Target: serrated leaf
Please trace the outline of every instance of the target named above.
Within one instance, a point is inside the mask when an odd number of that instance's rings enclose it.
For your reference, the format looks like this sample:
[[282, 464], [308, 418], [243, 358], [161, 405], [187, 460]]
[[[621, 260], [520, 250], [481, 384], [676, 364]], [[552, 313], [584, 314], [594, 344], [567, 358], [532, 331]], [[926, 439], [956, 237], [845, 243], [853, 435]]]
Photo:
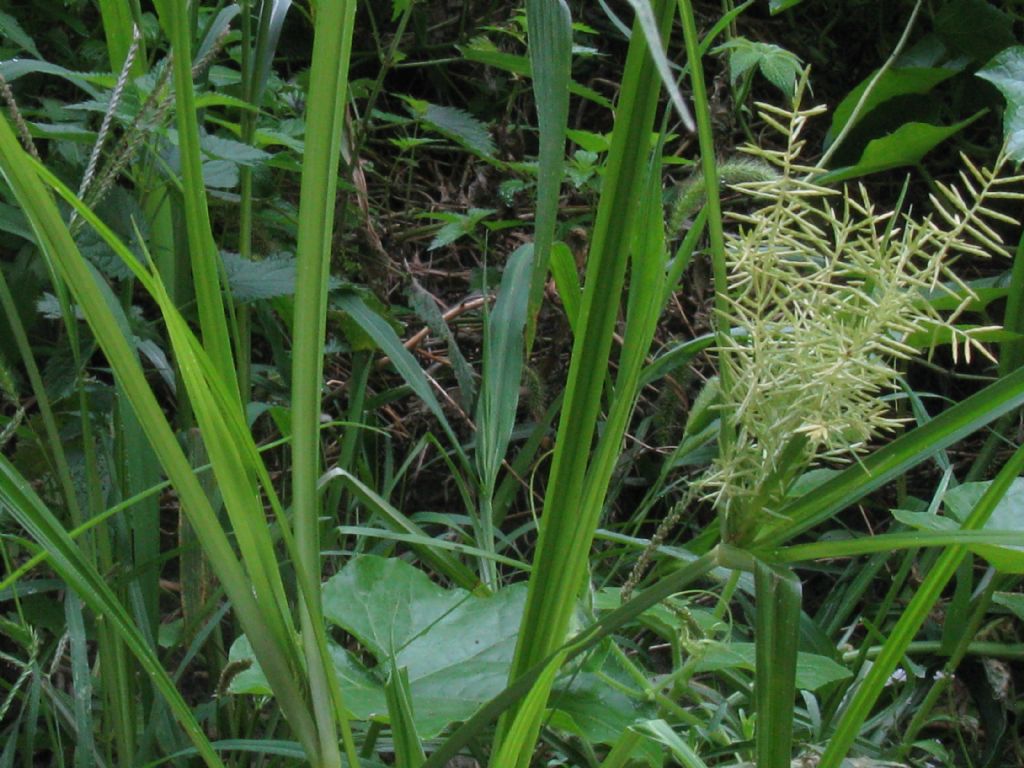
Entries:
[[785, 94], [792, 94], [798, 76], [802, 67], [801, 60], [793, 53], [777, 45], [750, 40], [742, 37], [737, 37], [717, 47], [715, 52], [729, 52], [730, 77], [734, 85], [755, 66], [769, 81]]
[[433, 104], [425, 101], [407, 98], [406, 100], [409, 110], [418, 121], [476, 153], [489, 157], [493, 156], [495, 149], [492, 137], [484, 124], [465, 111], [457, 108]]
[[257, 165], [269, 159], [271, 154], [241, 142], [213, 135], [205, 135], [200, 142], [202, 151], [211, 157], [250, 167]]
[[1002, 94], [1006, 100], [1006, 107], [1003, 118], [1003, 130], [1007, 153], [1016, 163], [1024, 162], [1024, 46], [1015, 46], [1003, 50], [990, 61], [977, 75], [993, 84]]
[[275, 255], [259, 260], [248, 260], [235, 253], [223, 251], [221, 254], [229, 287], [234, 300], [242, 303], [294, 294], [296, 278], [296, 261], [293, 256], [286, 254]]
[[44, 58], [37, 49], [34, 41], [30, 35], [26, 33], [15, 18], [6, 13], [0, 11], [0, 38], [6, 38], [38, 59]]
[[202, 162], [202, 175], [205, 186], [214, 189], [231, 190], [239, 184], [239, 173], [237, 164], [228, 160], [215, 159]]

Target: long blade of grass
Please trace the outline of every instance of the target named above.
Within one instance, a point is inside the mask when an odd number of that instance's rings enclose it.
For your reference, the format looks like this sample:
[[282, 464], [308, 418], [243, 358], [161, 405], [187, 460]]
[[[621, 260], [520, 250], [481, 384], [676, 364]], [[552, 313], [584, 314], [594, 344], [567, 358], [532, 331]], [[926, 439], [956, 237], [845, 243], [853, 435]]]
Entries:
[[422, 744], [415, 725], [412, 700], [407, 669], [403, 667], [397, 667], [397, 662], [392, 657], [390, 674], [384, 686], [385, 696], [394, 747], [395, 761], [395, 768], [419, 768], [426, 759]]
[[338, 306], [347, 313], [387, 356], [406, 383], [431, 411], [454, 446], [458, 447], [458, 441], [425, 375], [410, 352], [406, 350], [398, 336], [388, 323], [371, 309], [355, 294], [343, 294], [336, 299]]
[[[328, 482], [333, 479], [338, 478], [362, 504], [380, 517], [381, 521], [394, 531], [418, 539], [430, 539], [425, 531], [396, 509], [372, 489], [346, 470], [339, 468], [333, 468], [324, 475], [322, 482]], [[455, 584], [470, 591], [475, 591], [479, 585], [479, 580], [469, 569], [456, 559], [430, 546], [413, 546], [418, 555], [435, 570], [449, 578]]]
[[[945, 550], [914, 594], [872, 665], [849, 701], [820, 761], [819, 768], [838, 768], [857, 736], [872, 707], [884, 690], [888, 680], [903, 656], [907, 648], [940, 597], [943, 590], [967, 554], [966, 546], [958, 545]], [[963, 530], [977, 530], [982, 528], [1013, 483], [1024, 470], [1024, 446], [1020, 446], [990, 484], [962, 525]]]
[[193, 80], [188, 5], [180, 0], [157, 0], [156, 7], [171, 43], [174, 56], [172, 63], [183, 200], [191, 265], [203, 342], [225, 380], [235, 384], [235, 362], [232, 354], [220, 281], [220, 256], [213, 237], [200, 156], [200, 141]]
[[758, 561], [755, 566], [756, 606], [755, 622], [756, 656], [755, 664], [756, 742], [757, 765], [761, 768], [789, 768], [792, 754], [793, 724], [801, 599], [801, 585], [799, 579], [790, 571]]
[[756, 548], [775, 547], [811, 528], [912, 468], [982, 427], [1024, 404], [1024, 368], [1021, 368], [944, 411], [927, 423], [910, 431], [834, 476], [810, 493], [800, 497], [779, 510], [776, 522], [768, 523], [755, 540]]
[[[601, 411], [602, 394], [634, 226], [638, 216], [635, 196], [646, 190], [644, 182], [648, 173], [649, 138], [661, 84], [643, 35], [635, 32], [631, 41], [589, 257], [584, 294], [582, 300], [538, 542], [521, 629], [510, 674], [512, 681], [548, 657], [563, 641], [589, 559], [589, 551], [608, 486], [588, 488], [591, 445]], [[673, 17], [673, 4], [659, 0], [656, 16], [660, 30], [667, 30]], [[632, 394], [625, 378], [615, 394], [625, 407], [632, 407]], [[494, 742], [499, 750], [511, 721], [505, 717]], [[623, 356], [639, 354], [641, 363], [648, 347], [624, 350]], [[605, 432], [605, 438], [616, 443], [619, 424]], [[654, 304], [662, 294], [654, 293]], [[604, 473], [598, 469], [595, 479]]]
[[[292, 486], [297, 568], [307, 584], [320, 582], [320, 545], [319, 536], [321, 499], [317, 486], [321, 467], [319, 435], [328, 289], [338, 169], [348, 90], [348, 76], [356, 2], [340, 0], [317, 6], [298, 218], [297, 269], [294, 309], [292, 359]], [[300, 612], [302, 640], [324, 765], [334, 766], [341, 764], [335, 722], [339, 724], [350, 768], [360, 765], [339, 686], [327, 646], [319, 590], [306, 599]]]
[[[518, 405], [524, 353], [523, 331], [526, 324], [530, 289], [529, 276], [536, 252], [535, 246], [527, 244], [517, 249], [509, 259], [504, 272], [495, 306], [487, 317], [483, 349], [483, 385], [478, 399], [476, 414], [476, 465], [479, 473], [481, 507], [479, 513], [478, 545], [487, 552], [494, 552], [494, 521], [492, 504], [498, 477], [512, 436]], [[481, 560], [481, 570], [488, 588], [497, 589], [497, 575], [493, 560]]]
[[569, 106], [569, 92], [566, 86], [571, 80], [572, 44], [572, 22], [570, 12], [564, 0], [526, 0], [528, 49], [533, 77], [532, 83], [538, 118], [539, 141], [537, 195], [535, 210], [534, 261], [529, 292], [529, 322], [526, 341], [527, 352], [532, 348], [536, 327], [536, 319], [543, 296], [557, 220], [558, 202], [563, 175], [565, 136]]
[[65, 185], [21, 150], [7, 120], [0, 120], [0, 168], [33, 228], [42, 251], [74, 293], [76, 299], [162, 465], [178, 493], [183, 508], [195, 528], [247, 634], [251, 637], [255, 652], [294, 731], [311, 755], [316, 753], [315, 732], [295, 664], [290, 664], [291, 646], [280, 647], [272, 640], [282, 634], [268, 629], [267, 620], [253, 594], [251, 580], [243, 568], [150, 387], [135, 354], [101, 290], [98, 277], [79, 252], [53, 200], [42, 185], [41, 178], [56, 191], [130, 264], [140, 268], [132, 254]]
[[116, 598], [104, 579], [89, 562], [60, 524], [35, 493], [30, 485], [4, 457], [0, 455], [0, 498], [10, 513], [50, 555], [50, 562], [55, 571], [96, 614], [112, 624], [167, 702], [176, 718], [188, 735], [208, 766], [224, 768], [188, 706], [123, 605]]

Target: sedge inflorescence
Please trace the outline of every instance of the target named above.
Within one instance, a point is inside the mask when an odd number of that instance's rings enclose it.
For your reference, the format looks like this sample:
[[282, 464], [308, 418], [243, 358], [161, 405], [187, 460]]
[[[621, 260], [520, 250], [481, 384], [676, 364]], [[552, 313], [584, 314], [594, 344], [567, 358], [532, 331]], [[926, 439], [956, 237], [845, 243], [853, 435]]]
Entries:
[[[748, 147], [745, 151], [779, 171], [773, 178], [733, 186], [750, 202], [750, 212], [733, 214], [726, 247], [729, 282], [725, 290], [726, 310], [717, 322], [732, 332], [720, 334], [721, 414], [730, 438], [722, 441], [720, 457], [703, 483], [727, 521], [727, 536], [742, 541], [756, 529], [760, 518], [780, 505], [794, 477], [812, 465], [850, 459], [876, 436], [901, 425], [885, 395], [898, 389], [899, 364], [939, 339], [952, 344], [953, 355], [989, 354], [971, 334], [953, 323], [974, 294], [949, 268], [959, 254], [1010, 256], [995, 227], [1016, 221], [991, 207], [992, 199], [1019, 196], [1007, 188], [1021, 179], [999, 175], [1007, 161], [1002, 157], [993, 170], [979, 169], [966, 159], [957, 187], [937, 185], [933, 215], [920, 218], [899, 210], [878, 210], [863, 186], [831, 188], [814, 181], [826, 172], [800, 162], [803, 127], [823, 109], [799, 109], [800, 87], [792, 111], [760, 104], [761, 117], [784, 136], [784, 148], [777, 150]], [[936, 295], [960, 297], [959, 308], [942, 316], [928, 299]]]

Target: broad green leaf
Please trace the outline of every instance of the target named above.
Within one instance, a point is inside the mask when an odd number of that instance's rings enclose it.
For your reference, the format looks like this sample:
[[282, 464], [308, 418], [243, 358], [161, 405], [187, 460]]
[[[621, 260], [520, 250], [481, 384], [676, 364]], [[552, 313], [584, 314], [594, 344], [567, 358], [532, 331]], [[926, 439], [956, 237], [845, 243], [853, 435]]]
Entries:
[[775, 546], [810, 528], [942, 450], [1024, 403], [1024, 369], [1019, 369], [951, 407], [925, 424], [910, 431], [822, 483], [815, 490], [785, 505], [778, 513], [780, 523], [766, 526], [758, 535], [758, 544]]
[[1019, 163], [1024, 161], [1024, 46], [1013, 46], [998, 53], [977, 75], [995, 85], [1006, 99], [1003, 121], [1004, 139], [1009, 156]]
[[818, 178], [819, 183], [832, 184], [891, 169], [918, 164], [928, 152], [984, 115], [983, 111], [947, 127], [917, 122], [905, 123], [887, 136], [870, 141], [855, 164], [827, 172]]
[[[980, 530], [1024, 532], [1024, 478], [1016, 478], [997, 504]], [[961, 521], [966, 520], [972, 510], [990, 486], [992, 482], [977, 482], [963, 484], [947, 491], [943, 499], [945, 506], [952, 516]], [[1009, 573], [1024, 574], [1024, 548], [1013, 546], [972, 545], [970, 549], [986, 559], [997, 569]]]
[[[741, 669], [754, 672], [756, 659], [756, 647], [754, 643], [735, 642], [731, 643], [709, 643], [702, 648], [700, 657], [695, 666], [700, 672], [707, 672], [731, 669]], [[827, 657], [799, 651], [797, 658], [796, 671], [796, 688], [800, 690], [816, 691], [830, 684], [850, 677], [850, 672], [844, 667]]]
[[1002, 50], [1017, 43], [1013, 30], [1014, 18], [987, 0], [952, 0], [942, 5], [934, 17], [935, 30], [943, 41], [954, 51], [965, 54], [980, 63], [988, 60]]
[[[513, 585], [485, 598], [460, 589], [446, 589], [433, 582], [425, 573], [403, 561], [366, 555], [357, 557], [323, 585], [325, 618], [357, 639], [378, 664], [368, 670], [346, 650], [332, 644], [331, 653], [344, 689], [346, 709], [357, 719], [387, 719], [385, 681], [393, 663], [407, 669], [416, 729], [423, 738], [433, 738], [451, 723], [467, 720], [477, 709], [504, 690], [525, 597], [525, 585]], [[552, 705], [565, 709], [586, 739], [603, 742], [643, 714], [642, 705], [607, 687], [591, 672], [571, 677]], [[270, 691], [257, 665], [253, 664], [231, 680], [230, 692], [264, 695]], [[247, 639], [241, 638], [231, 647], [230, 662], [253, 662]]]
[[954, 76], [964, 68], [960, 66], [891, 68], [882, 73], [866, 97], [865, 92], [872, 83], [877, 73], [873, 73], [867, 77], [847, 94], [835, 109], [825, 143], [827, 147], [855, 116], [854, 125], [880, 105], [898, 96], [927, 93], [939, 84]]

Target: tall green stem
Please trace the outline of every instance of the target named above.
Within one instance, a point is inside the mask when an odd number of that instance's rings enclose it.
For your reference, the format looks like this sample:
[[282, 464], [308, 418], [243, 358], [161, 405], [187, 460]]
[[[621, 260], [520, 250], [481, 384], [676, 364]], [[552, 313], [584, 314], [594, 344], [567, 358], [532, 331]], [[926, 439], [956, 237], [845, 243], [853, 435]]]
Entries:
[[[693, 95], [695, 119], [697, 128], [702, 170], [705, 187], [708, 234], [714, 281], [717, 344], [720, 350], [726, 349], [731, 341], [728, 323], [728, 304], [727, 300], [728, 280], [720, 195], [720, 188], [709, 104], [703, 74], [701, 50], [691, 0], [678, 0]], [[734, 440], [732, 425], [726, 415], [720, 420], [719, 443], [720, 451], [724, 453]], [[730, 391], [731, 373], [727, 365], [718, 365], [722, 392]], [[726, 539], [725, 518], [722, 514], [722, 536]]]
[[[355, 8], [355, 0], [341, 0], [318, 5], [316, 17], [299, 213], [292, 372], [293, 467], [293, 511], [299, 575], [308, 584], [319, 584], [320, 568], [319, 524], [320, 500], [317, 485], [320, 469], [319, 432], [328, 284], [338, 167], [347, 94], [348, 68]], [[350, 767], [359, 763], [326, 645], [321, 606], [313, 595], [300, 608], [303, 643], [315, 716], [325, 765], [340, 765], [334, 720], [340, 721]]]

